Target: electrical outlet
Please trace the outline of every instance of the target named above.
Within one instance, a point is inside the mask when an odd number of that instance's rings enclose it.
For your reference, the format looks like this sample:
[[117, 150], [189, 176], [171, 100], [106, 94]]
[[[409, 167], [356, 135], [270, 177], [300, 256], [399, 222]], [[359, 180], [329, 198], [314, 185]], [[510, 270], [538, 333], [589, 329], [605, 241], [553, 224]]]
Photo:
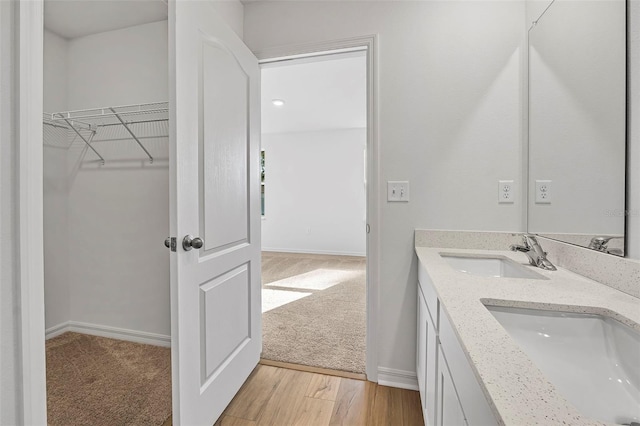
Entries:
[[551, 186], [552, 180], [536, 180], [535, 185], [535, 200], [536, 204], [551, 204]]
[[409, 202], [409, 181], [388, 181], [388, 196], [387, 201], [392, 202]]
[[500, 180], [499, 183], [498, 202], [502, 204], [510, 203], [514, 203], [515, 197], [515, 186], [513, 180]]

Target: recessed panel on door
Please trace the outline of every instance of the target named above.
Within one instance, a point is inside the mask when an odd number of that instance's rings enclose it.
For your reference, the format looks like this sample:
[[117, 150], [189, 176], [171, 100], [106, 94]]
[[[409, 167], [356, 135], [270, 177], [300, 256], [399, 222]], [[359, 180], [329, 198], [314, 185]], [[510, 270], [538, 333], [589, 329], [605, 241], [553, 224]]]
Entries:
[[200, 190], [203, 209], [200, 213], [206, 251], [223, 249], [246, 242], [248, 237], [248, 125], [249, 121], [248, 96], [248, 77], [234, 56], [222, 46], [209, 39], [202, 42], [200, 109], [201, 118], [200, 139]]
[[202, 384], [213, 378], [220, 367], [232, 359], [234, 355], [251, 336], [250, 329], [250, 276], [247, 263], [200, 286], [201, 348], [201, 372]]

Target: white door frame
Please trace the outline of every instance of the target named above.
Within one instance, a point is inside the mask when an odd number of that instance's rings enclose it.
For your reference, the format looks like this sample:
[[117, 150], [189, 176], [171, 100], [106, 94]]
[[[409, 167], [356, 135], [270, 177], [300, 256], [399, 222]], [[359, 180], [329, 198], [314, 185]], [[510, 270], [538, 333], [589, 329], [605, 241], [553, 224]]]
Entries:
[[43, 0], [38, 0], [14, 1], [16, 16], [14, 34], [17, 38], [14, 47], [16, 51], [14, 67], [16, 90], [18, 148], [18, 223], [18, 267], [20, 322], [20, 341], [18, 352], [21, 364], [18, 377], [20, 413], [22, 422], [27, 425], [36, 424], [46, 424], [46, 401], [44, 295], [43, 176], [43, 138], [42, 123], [43, 99]]
[[374, 382], [378, 382], [378, 341], [379, 291], [381, 255], [380, 244], [380, 184], [379, 180], [380, 172], [378, 133], [378, 120], [377, 97], [378, 90], [377, 71], [377, 35], [365, 36], [324, 42], [294, 45], [271, 48], [260, 51], [254, 53], [261, 64], [299, 58], [310, 57], [353, 50], [366, 49], [367, 81], [367, 185], [366, 193], [367, 221], [368, 230], [366, 253], [367, 257], [366, 312], [366, 373], [367, 379]]

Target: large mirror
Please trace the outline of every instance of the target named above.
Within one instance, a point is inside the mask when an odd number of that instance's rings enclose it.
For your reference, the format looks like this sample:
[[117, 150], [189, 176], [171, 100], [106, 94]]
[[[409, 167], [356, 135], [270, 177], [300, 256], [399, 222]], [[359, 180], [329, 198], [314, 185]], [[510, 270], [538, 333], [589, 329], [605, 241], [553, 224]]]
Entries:
[[596, 1], [554, 0], [529, 30], [529, 134], [528, 231], [567, 242], [622, 256], [625, 248], [626, 75], [626, 0], [600, 0]]

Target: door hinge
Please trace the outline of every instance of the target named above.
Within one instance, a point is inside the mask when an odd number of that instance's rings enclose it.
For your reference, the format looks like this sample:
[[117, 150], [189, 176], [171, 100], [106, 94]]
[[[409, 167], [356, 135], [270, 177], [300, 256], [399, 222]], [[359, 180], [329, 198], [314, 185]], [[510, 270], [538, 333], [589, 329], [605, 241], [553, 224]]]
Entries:
[[167, 237], [164, 242], [164, 244], [168, 249], [169, 247], [172, 252], [176, 252], [177, 246], [177, 242], [175, 237]]

